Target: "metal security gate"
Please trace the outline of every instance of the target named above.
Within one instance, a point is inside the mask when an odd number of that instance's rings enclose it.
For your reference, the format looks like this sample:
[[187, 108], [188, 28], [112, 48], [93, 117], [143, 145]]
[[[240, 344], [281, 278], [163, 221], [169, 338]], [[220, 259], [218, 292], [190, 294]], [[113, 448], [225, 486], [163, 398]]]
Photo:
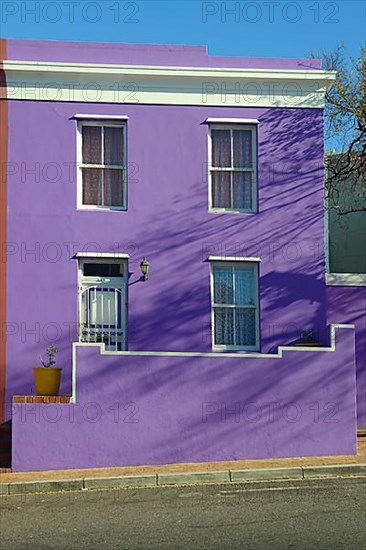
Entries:
[[81, 298], [81, 341], [89, 343], [104, 343], [107, 350], [121, 351], [124, 338], [122, 327], [122, 290], [115, 288], [93, 286], [82, 291]]

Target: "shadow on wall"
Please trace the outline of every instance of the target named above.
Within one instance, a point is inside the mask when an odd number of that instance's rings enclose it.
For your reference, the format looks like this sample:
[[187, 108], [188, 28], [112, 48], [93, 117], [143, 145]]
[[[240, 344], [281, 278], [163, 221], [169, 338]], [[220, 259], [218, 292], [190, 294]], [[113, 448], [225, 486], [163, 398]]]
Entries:
[[[129, 286], [129, 349], [192, 351], [209, 351], [211, 347], [209, 267], [206, 261], [207, 255], [230, 256], [261, 256], [260, 302], [262, 329], [262, 351], [266, 352], [297, 338], [300, 331], [313, 327], [321, 332], [326, 327], [323, 239], [322, 142], [322, 116], [320, 110], [266, 110], [260, 117], [258, 174], [259, 188], [259, 210], [258, 214], [238, 215], [208, 213], [207, 178], [198, 173], [197, 167], [205, 166], [197, 151], [191, 151], [191, 162], [187, 165], [185, 187], [176, 194], [168, 211], [150, 209], [144, 222], [117, 244], [122, 250], [126, 239], [138, 243], [138, 251], [131, 256], [130, 268], [136, 277], [141, 250], [151, 262], [151, 274], [148, 282]], [[31, 367], [36, 364], [39, 353], [52, 342], [46, 341], [39, 343], [27, 343], [26, 350], [19, 353], [19, 360], [27, 366], [22, 373], [13, 376], [11, 364], [8, 369], [9, 389], [12, 394], [30, 394], [33, 386]], [[61, 392], [70, 393], [71, 369], [71, 345], [69, 333], [64, 333], [55, 343], [61, 351], [60, 363], [64, 369]], [[169, 174], [161, 174], [163, 192], [169, 184]], [[52, 302], [52, 297], [45, 292], [44, 299]], [[55, 278], [54, 292], [59, 292]], [[265, 330], [265, 324], [270, 326], [270, 333]], [[178, 156], [188, 154], [177, 150]], [[51, 318], [42, 323], [55, 321]], [[72, 338], [78, 339], [74, 331]]]
[[[155, 357], [99, 355], [99, 348], [78, 348], [77, 375], [78, 392], [75, 421], [70, 422], [66, 415], [57, 425], [43, 418], [41, 431], [32, 418], [23, 426], [17, 417], [16, 468], [38, 469], [153, 464], [294, 456], [310, 456], [356, 453], [355, 409], [354, 334], [351, 329], [338, 329], [336, 352], [297, 351], [285, 352], [281, 359], [240, 357], [236, 359], [204, 357]], [[49, 444], [42, 455], [37, 447], [28, 454], [22, 453], [31, 437], [48, 437]], [[59, 447], [60, 437], [65, 444]]]
[[[292, 111], [268, 111], [261, 118], [259, 152], [259, 211], [256, 215], [207, 214], [207, 177], [204, 184], [187, 170], [187, 183], [190, 187], [175, 195], [172, 207], [175, 222], [170, 224], [170, 212], [158, 218], [152, 214], [147, 223], [149, 228], [148, 237], [144, 231], [137, 237], [142, 249], [147, 250], [153, 259], [151, 285], [155, 285], [153, 269], [155, 262], [156, 276], [162, 278], [158, 291], [153, 293], [134, 316], [130, 334], [135, 349], [169, 349], [193, 351], [210, 348], [210, 296], [208, 263], [205, 269], [201, 266], [209, 255], [226, 256], [258, 256], [262, 258], [260, 288], [262, 328], [262, 351], [274, 350], [277, 346], [297, 339], [304, 330], [311, 328], [322, 338], [326, 327], [324, 239], [322, 115], [303, 110], [300, 117]], [[200, 337], [203, 326], [204, 336]]]
[[353, 287], [329, 286], [327, 289], [327, 314], [329, 323], [347, 323], [355, 325], [356, 370], [357, 390], [357, 408], [358, 426], [361, 430], [366, 428], [366, 287]]

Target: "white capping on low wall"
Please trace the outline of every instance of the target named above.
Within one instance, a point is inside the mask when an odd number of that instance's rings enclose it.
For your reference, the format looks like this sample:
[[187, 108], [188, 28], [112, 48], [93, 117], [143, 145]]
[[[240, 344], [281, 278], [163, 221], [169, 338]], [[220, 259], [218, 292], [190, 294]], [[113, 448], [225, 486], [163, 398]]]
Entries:
[[279, 346], [277, 353], [273, 353], [245, 352], [228, 353], [224, 352], [180, 352], [164, 351], [160, 352], [156, 351], [106, 351], [104, 343], [91, 343], [73, 342], [72, 347], [72, 395], [69, 403], [76, 403], [76, 392], [77, 348], [82, 347], [98, 347], [101, 355], [117, 356], [168, 357], [212, 357], [224, 359], [230, 358], [235, 359], [259, 358], [264, 359], [281, 359], [284, 352], [334, 352], [336, 349], [336, 329], [355, 329], [355, 325], [351, 324], [330, 324], [330, 346], [314, 347], [302, 347], [301, 345], [293, 346]]

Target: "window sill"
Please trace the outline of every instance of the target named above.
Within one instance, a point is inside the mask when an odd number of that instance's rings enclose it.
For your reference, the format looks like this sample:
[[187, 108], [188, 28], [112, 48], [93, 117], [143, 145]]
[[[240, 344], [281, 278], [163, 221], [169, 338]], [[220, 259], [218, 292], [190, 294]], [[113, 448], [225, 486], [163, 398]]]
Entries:
[[128, 207], [108, 207], [88, 206], [78, 206], [77, 211], [101, 212], [119, 212], [128, 211]]
[[256, 210], [248, 210], [232, 209], [228, 209], [211, 208], [208, 212], [212, 214], [256, 214], [259, 212]]
[[358, 273], [326, 273], [326, 286], [345, 286], [362, 287], [366, 286], [366, 274]]
[[246, 347], [240, 346], [213, 346], [212, 349], [213, 352], [227, 352], [225, 351], [232, 352], [260, 352], [260, 348], [257, 346], [244, 346]]

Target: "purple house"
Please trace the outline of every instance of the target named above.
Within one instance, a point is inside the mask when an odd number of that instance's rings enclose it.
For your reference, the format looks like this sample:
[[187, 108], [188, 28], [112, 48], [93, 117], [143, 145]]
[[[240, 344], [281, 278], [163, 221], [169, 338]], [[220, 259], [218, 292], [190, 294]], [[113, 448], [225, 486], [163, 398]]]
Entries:
[[[209, 56], [204, 47], [46, 42], [8, 40], [1, 43], [1, 165], [1, 322], [2, 330], [0, 372], [3, 420], [12, 420], [12, 467], [15, 471], [355, 453], [356, 449], [356, 391], [355, 320], [327, 288], [324, 237], [323, 107], [325, 90], [335, 78], [315, 59], [228, 58]], [[32, 370], [50, 343], [59, 349], [58, 365], [63, 367], [60, 397], [36, 399]], [[354, 305], [364, 299], [363, 289], [355, 289]], [[359, 385], [359, 419], [365, 394]]]

